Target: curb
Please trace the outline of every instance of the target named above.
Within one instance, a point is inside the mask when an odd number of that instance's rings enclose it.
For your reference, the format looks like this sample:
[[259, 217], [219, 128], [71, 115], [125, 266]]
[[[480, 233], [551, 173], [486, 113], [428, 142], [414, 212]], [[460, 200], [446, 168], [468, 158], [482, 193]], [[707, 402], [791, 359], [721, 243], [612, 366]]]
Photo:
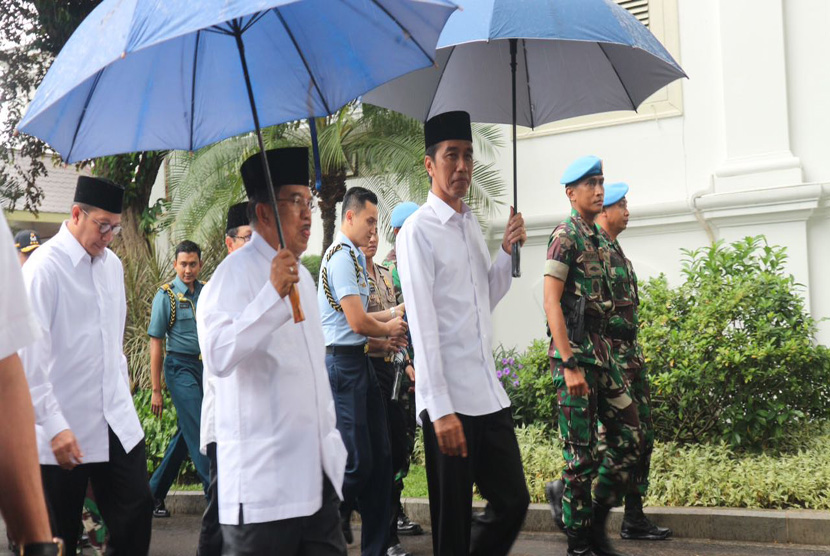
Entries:
[[[758, 542], [784, 544], [830, 545], [830, 512], [806, 510], [756, 510], [723, 508], [667, 507], [650, 507], [645, 509], [647, 516], [658, 525], [671, 528], [675, 537], [684, 538], [699, 538], [724, 541]], [[165, 501], [167, 507], [173, 514], [203, 514], [206, 504], [202, 492], [171, 491]], [[527, 532], [559, 532], [555, 527], [547, 504], [530, 504], [523, 528]], [[403, 503], [407, 516], [426, 527], [430, 527], [430, 520], [428, 500], [419, 498], [404, 498]], [[608, 527], [609, 534], [616, 536], [622, 521], [622, 508], [615, 508], [611, 514]], [[482, 511], [486, 503], [476, 500], [473, 504], [474, 511]]]

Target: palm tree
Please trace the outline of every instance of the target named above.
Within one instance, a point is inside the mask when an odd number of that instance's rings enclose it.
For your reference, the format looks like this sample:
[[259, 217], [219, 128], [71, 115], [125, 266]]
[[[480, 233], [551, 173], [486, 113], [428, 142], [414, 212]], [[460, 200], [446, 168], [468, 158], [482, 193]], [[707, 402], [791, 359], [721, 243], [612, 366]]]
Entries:
[[[429, 183], [423, 163], [423, 125], [413, 119], [391, 111], [354, 102], [327, 117], [316, 119], [321, 162], [321, 188], [315, 191], [320, 206], [323, 223], [323, 253], [333, 241], [336, 225], [337, 204], [342, 201], [349, 180], [356, 180], [379, 195], [382, 231], [389, 233], [388, 219], [392, 208], [401, 201], [410, 200], [421, 203], [426, 199]], [[174, 240], [189, 238], [198, 242], [224, 221], [224, 212], [229, 205], [244, 199], [244, 192], [238, 170], [241, 163], [257, 149], [254, 135], [246, 134], [204, 148], [194, 153], [174, 152], [168, 157], [166, 172], [171, 206], [163, 223]], [[502, 147], [501, 134], [495, 126], [473, 125], [477, 161], [468, 201], [484, 226], [505, 190], [505, 184], [491, 162], [497, 148]], [[294, 123], [263, 129], [266, 148], [311, 145], [308, 125]]]

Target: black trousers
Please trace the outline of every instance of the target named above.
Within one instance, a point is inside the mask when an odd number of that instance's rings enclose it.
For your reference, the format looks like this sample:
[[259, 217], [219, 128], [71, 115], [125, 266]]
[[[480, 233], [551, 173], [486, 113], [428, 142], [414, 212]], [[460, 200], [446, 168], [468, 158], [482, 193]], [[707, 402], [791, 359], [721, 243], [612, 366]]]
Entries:
[[70, 470], [63, 469], [57, 465], [41, 465], [44, 488], [53, 534], [62, 538], [66, 546], [66, 554], [74, 555], [80, 527], [82, 509], [88, 482], [92, 485], [98, 506], [109, 531], [109, 539], [106, 554], [110, 556], [147, 556], [150, 546], [153, 500], [149, 487], [147, 473], [145, 443], [143, 438], [128, 454], [113, 431], [109, 428], [109, 462], [82, 464]]
[[[422, 415], [434, 556], [456, 556], [479, 555], [494, 556], [507, 555], [521, 528], [530, 501], [510, 409], [506, 408], [495, 413], [481, 416], [458, 415], [463, 427], [467, 445], [468, 457], [447, 456], [440, 452], [433, 425], [425, 410]], [[472, 484], [477, 486], [481, 494], [488, 501], [484, 515], [472, 522]]]
[[[223, 556], [291, 556], [295, 555], [310, 556], [346, 556], [347, 548], [340, 524], [339, 506], [340, 500], [328, 479], [324, 477], [323, 492], [323, 505], [316, 513], [310, 516], [269, 522], [221, 526], [224, 540]], [[242, 522], [245, 514], [241, 514]]]
[[209, 460], [209, 484], [206, 492], [207, 498], [207, 506], [203, 516], [197, 552], [197, 556], [220, 556], [222, 552], [222, 533], [218, 516], [218, 474], [216, 448], [216, 442], [207, 444], [207, 456]]
[[[392, 546], [400, 543], [397, 531], [398, 508], [400, 507], [403, 482], [395, 480], [396, 475], [405, 468], [407, 468], [410, 451], [410, 440], [408, 434], [406, 413], [400, 402], [391, 400], [391, 393], [394, 382], [394, 366], [383, 358], [377, 358], [371, 357], [371, 361], [376, 373], [379, 385], [386, 409], [387, 422], [392, 465], [392, 475], [391, 508], [388, 545]], [[399, 396], [405, 396], [407, 392], [402, 392]]]
[[385, 556], [388, 542], [392, 473], [385, 409], [377, 379], [370, 360], [366, 355], [339, 355], [326, 354], [326, 362], [336, 410], [337, 426], [348, 453], [343, 488], [344, 498], [340, 513], [345, 516], [356, 510], [360, 513], [362, 521], [361, 532], [361, 556]]

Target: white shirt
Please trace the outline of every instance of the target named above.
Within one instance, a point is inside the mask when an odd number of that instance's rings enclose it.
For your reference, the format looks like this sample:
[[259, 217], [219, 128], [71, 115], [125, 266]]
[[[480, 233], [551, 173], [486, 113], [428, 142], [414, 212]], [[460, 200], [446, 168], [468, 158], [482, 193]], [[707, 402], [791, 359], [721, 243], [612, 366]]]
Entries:
[[51, 449], [51, 439], [66, 428], [72, 430], [84, 455], [83, 463], [105, 462], [109, 460], [109, 424], [128, 453], [144, 437], [131, 397], [126, 357], [123, 352], [123, 338], [126, 315], [126, 304], [122, 264], [109, 248], [93, 259], [72, 235], [64, 222], [58, 234], [35, 251], [22, 269], [31, 305], [44, 337], [20, 352], [35, 408], [40, 464], [57, 464]]
[[452, 412], [472, 416], [493, 413], [510, 405], [509, 399], [497, 377], [492, 352], [492, 311], [507, 292], [512, 281], [511, 257], [500, 248], [493, 264], [475, 214], [463, 203], [461, 214], [430, 192], [426, 203], [407, 219], [396, 240], [397, 261], [415, 353], [416, 383], [416, 409], [418, 416], [426, 409], [432, 422]]
[[[205, 368], [203, 368], [203, 398], [200, 417], [200, 451], [203, 455], [207, 455], [207, 445], [216, 442], [215, 423], [215, 385], [219, 378], [211, 373]], [[203, 286], [201, 293], [203, 294], [207, 292], [211, 282], [209, 282]]]
[[210, 287], [202, 292], [197, 310], [200, 346], [206, 370], [221, 377], [216, 389], [215, 423], [217, 440], [219, 519], [222, 524], [237, 525], [242, 503], [245, 523], [258, 523], [312, 515], [322, 507], [323, 471], [340, 495], [344, 476], [347, 453], [336, 426], [336, 415], [325, 363], [325, 346], [314, 282], [308, 271], [300, 264], [298, 289], [306, 320], [295, 324], [288, 296], [281, 298], [269, 281], [271, 262], [277, 253], [255, 232], [249, 245], [230, 254], [219, 266], [210, 280]]
[[30, 309], [24, 285], [17, 254], [12, 236], [3, 214], [0, 209], [0, 288], [3, 292], [0, 296], [0, 360], [8, 357], [40, 337], [39, 328]]

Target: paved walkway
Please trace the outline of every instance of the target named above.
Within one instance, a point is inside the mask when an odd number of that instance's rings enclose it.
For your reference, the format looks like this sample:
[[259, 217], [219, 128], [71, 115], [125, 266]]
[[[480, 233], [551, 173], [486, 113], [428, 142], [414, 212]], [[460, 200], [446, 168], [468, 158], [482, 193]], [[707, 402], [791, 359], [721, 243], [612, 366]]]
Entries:
[[[830, 547], [817, 547], [798, 545], [780, 545], [756, 543], [738, 543], [685, 539], [675, 539], [664, 542], [644, 542], [616, 541], [617, 549], [624, 549], [629, 556], [826, 556], [830, 555]], [[155, 519], [151, 556], [192, 556], [196, 554], [200, 517], [191, 515], [175, 515], [170, 519]], [[515, 556], [564, 556], [566, 549], [565, 537], [558, 533], [523, 533], [511, 553]], [[416, 556], [427, 556], [432, 554], [430, 535], [403, 538], [404, 546]], [[349, 551], [350, 556], [359, 555], [359, 548], [354, 544]], [[5, 527], [0, 521], [0, 538], [5, 539]], [[3, 541], [0, 556], [9, 556]], [[92, 551], [88, 549], [84, 554], [91, 555]], [[355, 530], [357, 538], [360, 530]]]

